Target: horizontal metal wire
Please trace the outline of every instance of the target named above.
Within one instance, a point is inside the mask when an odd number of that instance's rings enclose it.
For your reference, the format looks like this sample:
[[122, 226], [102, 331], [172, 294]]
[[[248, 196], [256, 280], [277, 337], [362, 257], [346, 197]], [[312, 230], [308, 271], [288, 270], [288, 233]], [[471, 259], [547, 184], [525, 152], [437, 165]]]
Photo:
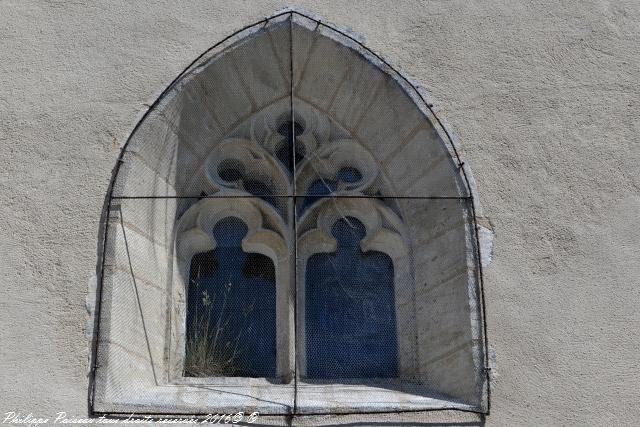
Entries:
[[423, 199], [430, 200], [471, 200], [472, 196], [385, 196], [344, 194], [334, 195], [324, 195], [309, 193], [311, 194], [285, 195], [275, 195], [271, 194], [259, 195], [252, 194], [248, 195], [228, 195], [184, 196], [115, 196], [111, 199], [118, 200], [134, 200], [139, 199], [141, 200], [154, 199], [212, 199], [231, 198], [252, 199], [264, 197], [283, 198], [300, 199], [310, 197], [316, 197], [320, 199], [337, 199], [341, 198], [350, 199], [400, 199], [419, 200]]
[[[486, 412], [463, 408], [455, 407], [442, 407], [438, 408], [412, 409], [404, 409], [388, 411], [359, 411], [355, 412], [339, 411], [328, 413], [313, 412], [307, 413], [290, 413], [292, 412], [262, 414], [265, 417], [283, 417], [300, 418], [310, 416], [345, 415], [376, 415], [412, 413], [421, 413], [445, 411], [467, 413], [478, 414], [483, 420], [485, 415], [489, 415]], [[201, 418], [211, 415], [210, 413], [202, 412], [188, 414], [184, 413], [168, 413], [164, 414], [144, 413], [135, 413], [133, 417], [149, 417], [154, 420], [158, 420], [169, 417], [190, 418], [188, 417]], [[122, 419], [126, 419], [131, 417], [133, 413], [117, 412], [94, 412], [93, 414], [99, 416], [105, 416], [105, 418]], [[456, 423], [456, 425], [478, 425], [474, 424]]]

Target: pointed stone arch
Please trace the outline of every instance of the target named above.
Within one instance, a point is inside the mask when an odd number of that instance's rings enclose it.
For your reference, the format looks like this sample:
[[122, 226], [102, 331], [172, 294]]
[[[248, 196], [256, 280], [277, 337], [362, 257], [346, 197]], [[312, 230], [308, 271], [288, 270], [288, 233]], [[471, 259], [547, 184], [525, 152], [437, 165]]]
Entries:
[[[285, 11], [239, 31], [203, 54], [171, 83], [136, 126], [123, 149], [112, 182], [105, 236], [91, 406], [96, 413], [140, 411], [162, 414], [203, 413], [210, 407], [230, 412], [252, 407], [265, 414], [367, 412], [451, 408], [485, 413], [488, 409], [487, 352], [484, 322], [479, 244], [476, 219], [480, 207], [469, 165], [461, 161], [459, 147], [423, 92], [350, 34], [297, 11]], [[303, 291], [296, 296], [296, 247], [303, 260], [315, 253], [333, 250], [332, 236], [326, 232], [340, 215], [356, 216], [367, 228], [362, 250], [380, 250], [393, 258], [395, 269], [398, 320], [410, 326], [397, 329], [401, 350], [400, 377], [380, 384], [306, 384], [296, 373], [295, 311]], [[180, 377], [183, 314], [185, 259], [213, 246], [204, 225], [218, 214], [239, 216], [251, 230], [243, 243], [272, 258], [287, 291], [278, 297], [279, 316], [284, 316], [278, 346], [290, 346], [278, 356], [280, 379], [190, 378]], [[339, 174], [346, 169], [357, 169], [356, 179], [344, 180]], [[321, 182], [330, 194], [315, 193], [313, 182]]]

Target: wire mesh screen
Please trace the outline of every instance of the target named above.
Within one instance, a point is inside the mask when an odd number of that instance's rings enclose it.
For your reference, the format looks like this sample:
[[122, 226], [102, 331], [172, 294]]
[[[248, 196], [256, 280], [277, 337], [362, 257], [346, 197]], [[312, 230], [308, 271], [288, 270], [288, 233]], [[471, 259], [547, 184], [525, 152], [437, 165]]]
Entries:
[[394, 285], [394, 265], [390, 256], [380, 251], [362, 251], [360, 243], [367, 234], [363, 223], [351, 215], [337, 220], [331, 228], [331, 235], [336, 241], [336, 250], [330, 253], [316, 253], [306, 260], [305, 277], [298, 280], [305, 285], [304, 309], [306, 360], [305, 378], [331, 380], [369, 378], [394, 378], [398, 376], [398, 353]]
[[476, 247], [472, 239], [474, 228], [471, 202], [467, 199], [387, 198], [343, 197], [319, 198], [297, 222], [298, 347], [297, 358], [300, 379], [297, 396], [301, 412], [307, 411], [328, 389], [346, 405], [370, 411], [413, 409], [438, 405], [434, 400], [455, 398], [465, 402], [477, 402], [484, 386], [482, 329], [470, 325], [481, 325], [480, 315], [471, 301], [479, 301], [478, 289], [479, 271], [469, 267], [477, 264]]
[[111, 191], [105, 237], [92, 400], [95, 413], [147, 412], [161, 414], [191, 414], [252, 408], [271, 414], [316, 414], [456, 409], [487, 412], [486, 347], [474, 207], [465, 172], [448, 133], [414, 87], [352, 37], [297, 12], [285, 12], [246, 28], [207, 52], [171, 84], [137, 126], [122, 153]]
[[217, 223], [211, 232], [216, 242], [216, 248], [193, 256], [190, 263], [186, 310], [186, 342], [184, 371], [186, 376], [201, 377], [257, 377], [276, 378], [276, 275], [273, 260], [264, 254], [243, 252], [241, 243], [248, 230], [246, 225], [237, 217], [227, 217]]
[[293, 143], [288, 126], [291, 122], [290, 25], [288, 19], [281, 17], [248, 31], [244, 38], [229, 40], [222, 50], [208, 55], [197, 63], [164, 93], [147, 117], [137, 127], [131, 137], [123, 156], [123, 162], [115, 182], [113, 197], [188, 197], [219, 196], [231, 191], [241, 194], [263, 196], [292, 195], [292, 165], [289, 158]]
[[[393, 197], [465, 197], [470, 195], [465, 185], [452, 149], [439, 135], [434, 125], [433, 115], [425, 105], [417, 106], [415, 101], [421, 95], [396, 74], [381, 72], [379, 66], [387, 67], [346, 35], [302, 17], [294, 17], [293, 41], [294, 109], [298, 108], [302, 114], [301, 133], [295, 141], [305, 155], [305, 162], [300, 166], [296, 182], [296, 194], [324, 195], [338, 190]], [[314, 128], [305, 131], [304, 110], [312, 107], [316, 113], [329, 120], [318, 119], [313, 121]]]

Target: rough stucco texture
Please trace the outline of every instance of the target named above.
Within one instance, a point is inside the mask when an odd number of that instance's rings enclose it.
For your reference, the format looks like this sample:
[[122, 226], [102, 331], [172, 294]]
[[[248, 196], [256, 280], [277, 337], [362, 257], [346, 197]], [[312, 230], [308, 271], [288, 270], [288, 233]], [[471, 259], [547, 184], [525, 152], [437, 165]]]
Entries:
[[640, 228], [635, 224], [640, 207], [639, 141], [640, 125], [640, 7], [637, 2], [577, 1], [552, 2], [452, 1], [310, 1], [288, 4], [278, 1], [214, 1], [137, 3], [2, 0], [0, 22], [0, 282], [0, 410], [51, 416], [60, 410], [86, 415], [88, 348], [85, 336], [87, 288], [95, 273], [101, 214], [108, 183], [120, 148], [140, 116], [164, 86], [201, 52], [236, 29], [286, 6], [300, 6], [365, 36], [367, 45], [388, 58], [430, 91], [441, 114], [458, 133], [476, 178], [485, 216], [490, 217], [496, 236], [492, 263], [485, 271], [489, 339], [496, 356], [492, 409], [488, 425], [627, 425], [638, 424], [640, 323]]

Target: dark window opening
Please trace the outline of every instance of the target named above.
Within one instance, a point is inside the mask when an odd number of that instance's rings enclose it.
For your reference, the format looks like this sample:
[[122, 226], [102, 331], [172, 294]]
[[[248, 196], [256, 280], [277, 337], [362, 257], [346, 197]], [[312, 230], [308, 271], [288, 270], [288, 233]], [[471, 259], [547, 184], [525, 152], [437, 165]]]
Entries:
[[185, 376], [213, 376], [276, 377], [276, 345], [275, 268], [271, 259], [261, 254], [246, 254], [241, 247], [241, 242], [247, 231], [247, 227], [241, 220], [232, 217], [220, 221], [214, 228], [213, 233], [217, 246], [214, 250], [196, 255], [192, 258], [187, 303], [187, 335], [185, 357]]
[[225, 181], [230, 182], [234, 182], [239, 180], [243, 178], [242, 170], [243, 170], [242, 164], [239, 161], [232, 159], [222, 161], [218, 167], [218, 175]]
[[317, 201], [337, 191], [339, 182], [350, 183], [354, 183], [359, 181], [362, 179], [362, 175], [359, 170], [353, 167], [343, 167], [337, 172], [335, 180], [327, 178], [314, 180], [307, 190], [308, 195], [304, 197], [300, 206], [301, 212], [303, 212]]
[[244, 187], [247, 192], [251, 194], [259, 197], [267, 202], [273, 206], [276, 206], [276, 199], [273, 194], [273, 191], [265, 183], [255, 180], [248, 180], [244, 182]]
[[362, 175], [359, 170], [353, 167], [342, 167], [338, 172], [336, 176], [338, 180], [348, 183], [354, 183], [359, 181], [362, 179]]
[[276, 153], [276, 157], [286, 166], [289, 171], [293, 171], [294, 160], [296, 165], [305, 158], [305, 148], [300, 144], [295, 144], [295, 138], [304, 132], [304, 126], [297, 122], [294, 123], [290, 121], [285, 121], [278, 127], [277, 132], [284, 137], [280, 147]]
[[301, 212], [303, 212], [317, 201], [331, 194], [337, 190], [338, 184], [335, 180], [327, 179], [318, 179], [311, 184], [307, 190], [308, 195], [303, 198], [300, 206]]
[[336, 221], [331, 232], [339, 244], [335, 253], [313, 255], [308, 261], [306, 273], [306, 299], [305, 304], [307, 377], [319, 379], [364, 378], [386, 378], [397, 377], [398, 371], [394, 285], [394, 268], [391, 258], [384, 253], [373, 251], [363, 253], [360, 248], [360, 242], [365, 235], [365, 228], [361, 222], [351, 216]]

